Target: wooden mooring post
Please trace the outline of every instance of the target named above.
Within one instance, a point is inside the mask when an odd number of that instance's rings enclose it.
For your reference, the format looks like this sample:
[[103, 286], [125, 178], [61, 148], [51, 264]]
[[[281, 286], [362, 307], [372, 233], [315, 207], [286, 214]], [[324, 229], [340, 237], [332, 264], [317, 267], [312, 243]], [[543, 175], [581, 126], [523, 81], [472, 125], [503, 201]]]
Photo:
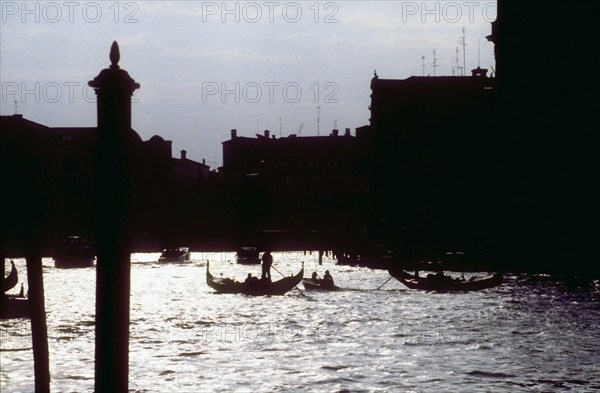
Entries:
[[45, 300], [42, 270], [42, 258], [38, 248], [35, 244], [31, 244], [26, 254], [27, 277], [29, 292], [29, 296], [28, 300], [30, 309], [30, 315], [33, 353], [34, 362], [35, 392], [50, 392], [49, 356], [47, 328], [45, 306]]
[[98, 125], [97, 160], [95, 186], [96, 202], [94, 212], [95, 235], [97, 251], [95, 373], [95, 392], [128, 392], [130, 267], [130, 236], [131, 178], [133, 132], [131, 128], [131, 95], [140, 86], [118, 64], [120, 57], [118, 44], [113, 42], [110, 53], [111, 66], [105, 69], [93, 80], [88, 83], [95, 90], [97, 97]]

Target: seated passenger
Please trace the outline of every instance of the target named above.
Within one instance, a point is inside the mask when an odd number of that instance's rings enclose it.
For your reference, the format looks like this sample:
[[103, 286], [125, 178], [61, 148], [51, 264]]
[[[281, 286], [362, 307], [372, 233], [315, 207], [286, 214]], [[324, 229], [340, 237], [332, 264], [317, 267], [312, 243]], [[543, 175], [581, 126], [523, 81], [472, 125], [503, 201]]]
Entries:
[[251, 273], [248, 273], [248, 275], [246, 279], [245, 278], [245, 283], [255, 283], [259, 281], [258, 277], [253, 277]]

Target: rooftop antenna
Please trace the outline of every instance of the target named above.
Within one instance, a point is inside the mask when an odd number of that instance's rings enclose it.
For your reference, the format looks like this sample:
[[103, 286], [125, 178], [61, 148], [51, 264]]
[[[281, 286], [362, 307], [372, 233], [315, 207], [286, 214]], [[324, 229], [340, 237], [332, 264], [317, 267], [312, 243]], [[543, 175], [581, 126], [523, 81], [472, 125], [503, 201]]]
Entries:
[[425, 61], [425, 56], [423, 56], [425, 55], [421, 56], [422, 62], [422, 75], [425, 76], [425, 70], [426, 66]]
[[337, 129], [337, 120], [334, 120], [334, 129]]
[[456, 56], [452, 59], [456, 62], [456, 66], [454, 67], [453, 68], [453, 75], [460, 75], [460, 70], [461, 68], [459, 64], [459, 49], [460, 48], [456, 47]]
[[480, 68], [480, 40], [478, 37], [478, 68]]
[[466, 65], [466, 42], [465, 27], [463, 27], [462, 30], [463, 35], [461, 37], [460, 36], [458, 41], [459, 45], [462, 45], [463, 49], [463, 68], [462, 73], [463, 77], [465, 75]]
[[438, 67], [437, 60], [438, 60], [436, 56], [436, 51], [434, 48], [433, 53], [433, 64], [432, 62], [433, 68], [433, 72], [434, 78], [436, 75], [436, 68]]
[[320, 111], [321, 107], [319, 106], [317, 106], [317, 134], [319, 137], [320, 133]]
[[15, 115], [18, 114], [18, 101], [15, 100], [14, 103], [14, 113]]

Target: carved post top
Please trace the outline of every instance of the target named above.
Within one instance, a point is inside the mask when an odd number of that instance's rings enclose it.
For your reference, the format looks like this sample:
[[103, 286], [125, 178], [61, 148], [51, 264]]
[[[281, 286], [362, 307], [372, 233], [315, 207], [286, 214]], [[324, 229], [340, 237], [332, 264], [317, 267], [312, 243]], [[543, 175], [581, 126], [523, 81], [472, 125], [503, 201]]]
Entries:
[[114, 69], [118, 69], [119, 67], [118, 63], [120, 59], [120, 54], [119, 47], [117, 41], [114, 41], [111, 47], [110, 53], [109, 56], [111, 63], [111, 64], [110, 68]]
[[98, 90], [113, 91], [123, 91], [132, 94], [134, 90], [138, 89], [141, 86], [131, 78], [127, 72], [119, 67], [118, 63], [120, 59], [120, 52], [118, 44], [115, 40], [111, 47], [109, 56], [111, 63], [110, 67], [101, 71], [99, 75], [91, 81], [88, 82], [88, 85], [94, 88], [98, 93]]

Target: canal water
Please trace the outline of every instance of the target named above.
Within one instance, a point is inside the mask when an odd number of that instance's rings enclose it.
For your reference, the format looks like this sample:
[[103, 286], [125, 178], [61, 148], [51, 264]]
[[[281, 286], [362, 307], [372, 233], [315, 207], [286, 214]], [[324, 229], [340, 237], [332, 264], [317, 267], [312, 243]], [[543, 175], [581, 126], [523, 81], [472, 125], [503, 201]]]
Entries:
[[[600, 293], [595, 292], [588, 281], [551, 276], [507, 274], [502, 286], [478, 292], [453, 294], [427, 293], [408, 289], [394, 279], [377, 289], [390, 277], [386, 271], [338, 265], [326, 257], [320, 266], [315, 254], [293, 253], [274, 253], [274, 267], [286, 276], [297, 272], [304, 260], [305, 276], [329, 270], [342, 290], [334, 292], [307, 291], [301, 285], [284, 296], [260, 297], [215, 294], [206, 284], [206, 260], [210, 260], [211, 273], [241, 279], [249, 272], [260, 275], [260, 265], [236, 265], [233, 253], [193, 253], [193, 262], [185, 264], [158, 264], [158, 254], [133, 254], [131, 271], [130, 390], [136, 392], [513, 392], [600, 391]], [[94, 384], [94, 326], [95, 268], [56, 269], [52, 259], [43, 259], [51, 370], [51, 389], [55, 392], [92, 392]], [[34, 392], [34, 381], [30, 326], [27, 320], [0, 320], [0, 392]], [[16, 259], [21, 281], [26, 283], [25, 260]]]

